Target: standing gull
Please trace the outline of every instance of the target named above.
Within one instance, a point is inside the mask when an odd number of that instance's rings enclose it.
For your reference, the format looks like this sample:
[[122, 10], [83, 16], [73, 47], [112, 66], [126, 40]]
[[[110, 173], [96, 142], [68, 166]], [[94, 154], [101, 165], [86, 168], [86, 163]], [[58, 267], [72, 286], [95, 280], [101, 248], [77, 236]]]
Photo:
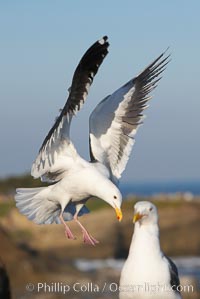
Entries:
[[122, 270], [120, 281], [120, 299], [181, 299], [179, 288], [180, 283], [176, 266], [166, 255], [164, 255], [160, 248], [158, 218], [158, 214], [155, 205], [146, 201], [136, 203], [135, 207], [133, 220], [135, 223], [135, 228], [131, 243], [128, 257]]
[[94, 245], [99, 242], [90, 235], [80, 222], [78, 217], [89, 212], [85, 205], [88, 199], [92, 196], [100, 198], [112, 206], [115, 209], [119, 222], [122, 218], [121, 206], [122, 196], [117, 186], [122, 173], [125, 168], [130, 155], [137, 129], [142, 122], [142, 112], [147, 107], [147, 103], [150, 98], [149, 93], [155, 88], [168, 61], [168, 56], [164, 58], [164, 52], [141, 73], [99, 103], [90, 116], [90, 130], [89, 137], [91, 162], [86, 161], [79, 155], [70, 139], [70, 126], [73, 116], [78, 112], [85, 101], [94, 77], [108, 52], [108, 38], [105, 36], [90, 47], [82, 58], [74, 74], [67, 101], [58, 118], [46, 137], [33, 164], [31, 173], [34, 178], [40, 178], [44, 181], [52, 184], [47, 187], [26, 189], [22, 188], [18, 189], [15, 198], [17, 206], [21, 213], [38, 224], [64, 223], [66, 236], [70, 239], [76, 239], [65, 221], [75, 220], [82, 230], [84, 242]]

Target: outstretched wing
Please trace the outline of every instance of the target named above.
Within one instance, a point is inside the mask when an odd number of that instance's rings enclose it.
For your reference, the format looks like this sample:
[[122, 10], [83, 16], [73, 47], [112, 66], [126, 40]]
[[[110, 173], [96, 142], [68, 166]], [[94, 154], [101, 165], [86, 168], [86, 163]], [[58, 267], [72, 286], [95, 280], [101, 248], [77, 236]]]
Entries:
[[32, 166], [31, 174], [36, 178], [41, 177], [42, 181], [48, 181], [52, 182], [57, 181], [62, 178], [63, 172], [67, 171], [73, 164], [75, 160], [79, 157], [70, 139], [69, 135], [71, 119], [76, 112], [79, 111], [87, 96], [90, 87], [97, 72], [99, 67], [103, 61], [108, 52], [108, 48], [109, 44], [107, 40], [108, 38], [105, 36], [90, 47], [84, 55], [76, 69], [74, 74], [71, 87], [69, 89], [69, 95], [67, 101], [58, 118], [46, 137], [40, 149], [37, 157]]
[[142, 124], [143, 114], [143, 110], [147, 107], [147, 103], [150, 98], [149, 93], [156, 87], [159, 80], [161, 79], [160, 74], [164, 71], [165, 67], [169, 61], [169, 56], [164, 57], [165, 51], [142, 72], [138, 76], [131, 80], [119, 89], [99, 103], [90, 116], [90, 151], [91, 161], [98, 161], [107, 166], [110, 171], [113, 181], [116, 182], [120, 177], [125, 168], [131, 152], [135, 135], [140, 124]]

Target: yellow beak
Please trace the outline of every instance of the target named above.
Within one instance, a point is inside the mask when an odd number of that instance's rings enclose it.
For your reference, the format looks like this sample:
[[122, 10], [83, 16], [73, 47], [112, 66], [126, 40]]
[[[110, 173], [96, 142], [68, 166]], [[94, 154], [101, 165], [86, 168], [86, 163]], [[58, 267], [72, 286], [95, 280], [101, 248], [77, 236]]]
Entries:
[[117, 217], [117, 218], [119, 221], [120, 222], [121, 221], [123, 216], [122, 213], [121, 209], [115, 208], [116, 213]]
[[133, 221], [135, 223], [143, 217], [144, 215], [139, 213], [135, 213], [137, 214], [134, 214]]

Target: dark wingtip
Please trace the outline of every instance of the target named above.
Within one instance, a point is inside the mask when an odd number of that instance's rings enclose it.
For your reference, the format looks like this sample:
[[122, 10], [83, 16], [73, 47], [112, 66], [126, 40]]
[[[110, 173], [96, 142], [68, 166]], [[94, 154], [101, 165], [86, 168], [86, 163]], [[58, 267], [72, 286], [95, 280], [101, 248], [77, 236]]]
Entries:
[[108, 40], [108, 36], [106, 35], [102, 37], [104, 38], [103, 39], [106, 41]]
[[167, 52], [168, 54], [166, 58], [168, 59], [167, 63], [169, 63], [172, 59], [171, 55], [172, 57], [172, 52], [170, 51], [169, 53], [169, 50], [171, 50], [169, 45], [167, 48], [163, 53], [164, 56]]
[[103, 45], [104, 44], [107, 42], [108, 38], [108, 36], [103, 36], [102, 38], [98, 40], [99, 43]]
[[170, 47], [169, 45], [164, 52], [163, 50], [163, 54], [165, 54], [168, 50], [169, 52]]
[[172, 53], [170, 52], [169, 54], [170, 46], [168, 46], [164, 52], [163, 50], [163, 52], [160, 56], [160, 58], [167, 54], [166, 58], [162, 61], [166, 61], [166, 59], [168, 64], [171, 60], [171, 57]]

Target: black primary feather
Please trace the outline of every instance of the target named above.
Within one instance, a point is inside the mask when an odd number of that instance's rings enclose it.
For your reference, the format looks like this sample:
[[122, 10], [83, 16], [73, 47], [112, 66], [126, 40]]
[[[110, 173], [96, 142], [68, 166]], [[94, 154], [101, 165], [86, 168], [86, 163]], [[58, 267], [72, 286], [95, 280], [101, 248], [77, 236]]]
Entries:
[[75, 114], [76, 112], [80, 110], [81, 104], [83, 104], [87, 96], [89, 89], [98, 70], [104, 59], [108, 53], [108, 49], [109, 45], [107, 36], [105, 36], [100, 40], [99, 40], [92, 45], [86, 52], [80, 61], [76, 69], [72, 80], [72, 84], [69, 90], [69, 95], [67, 100], [60, 114], [55, 123], [47, 135], [40, 149], [40, 152], [44, 148], [46, 144], [59, 125], [62, 120], [63, 116], [67, 115], [71, 116]]

